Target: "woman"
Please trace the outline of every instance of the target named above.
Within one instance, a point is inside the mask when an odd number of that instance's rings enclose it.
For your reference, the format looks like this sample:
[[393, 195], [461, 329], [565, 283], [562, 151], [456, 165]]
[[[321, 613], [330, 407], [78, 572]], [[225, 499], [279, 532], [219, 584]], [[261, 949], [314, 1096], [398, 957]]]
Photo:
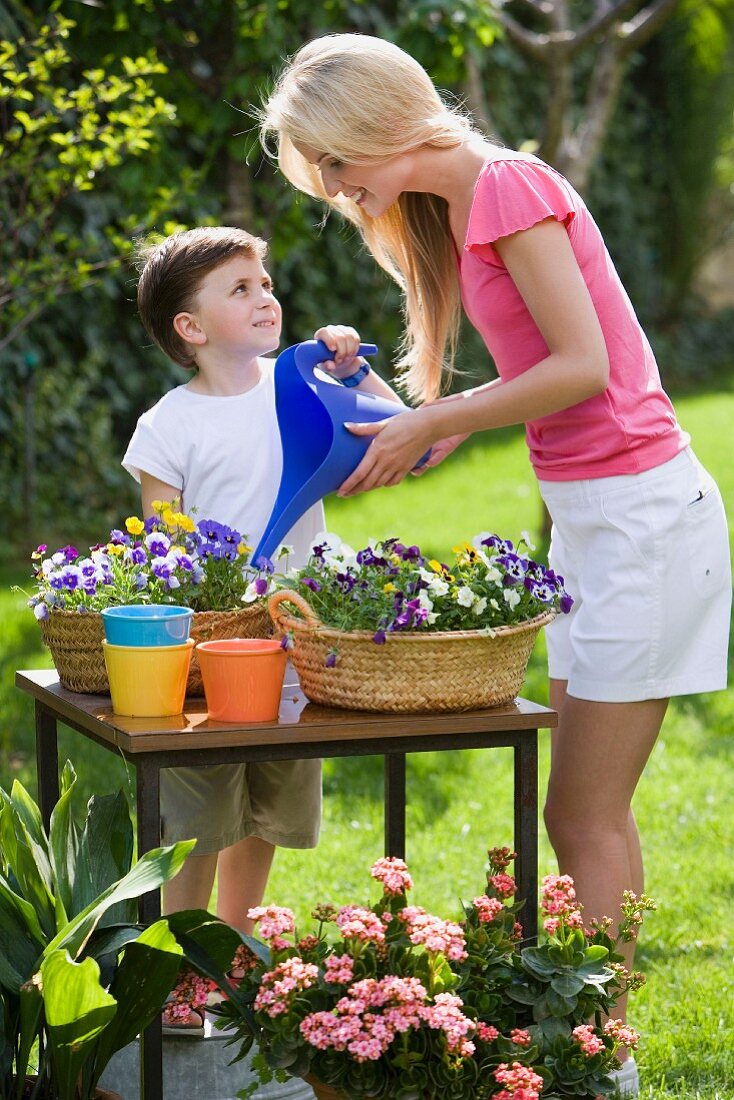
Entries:
[[[345, 495], [399, 482], [431, 445], [433, 466], [471, 432], [525, 422], [530, 455], [554, 526], [549, 560], [576, 600], [574, 609], [547, 629], [551, 702], [561, 717], [554, 739], [545, 821], [562, 872], [572, 875], [588, 920], [617, 912], [624, 890], [643, 893], [643, 867], [631, 799], [662, 724], [669, 696], [724, 689], [731, 589], [727, 529], [719, 491], [693, 454], [660, 382], [654, 356], [584, 201], [562, 176], [533, 156], [508, 150], [485, 140], [462, 113], [443, 103], [423, 68], [396, 46], [368, 36], [347, 34], [323, 37], [305, 46], [287, 66], [262, 112], [263, 137], [276, 133], [280, 168], [295, 187], [326, 202], [359, 227], [369, 250], [404, 290], [406, 329], [400, 365], [409, 394], [425, 402], [419, 410], [376, 425], [351, 426], [354, 432], [375, 436], [363, 462], [340, 490]], [[493, 356], [499, 379], [452, 397], [437, 396], [450, 370], [461, 305]], [[637, 1073], [631, 1058], [617, 1081], [624, 1095], [637, 1094]]]

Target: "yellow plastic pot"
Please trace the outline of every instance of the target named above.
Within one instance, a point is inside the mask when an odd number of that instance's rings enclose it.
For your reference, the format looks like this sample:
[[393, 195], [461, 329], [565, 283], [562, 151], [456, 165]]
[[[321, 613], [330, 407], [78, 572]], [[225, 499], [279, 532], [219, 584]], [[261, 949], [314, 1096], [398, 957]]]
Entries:
[[104, 654], [110, 685], [110, 693], [114, 712], [121, 715], [140, 717], [162, 717], [180, 714], [183, 710], [189, 666], [195, 642], [189, 638], [184, 644], [170, 646], [119, 646], [103, 641]]

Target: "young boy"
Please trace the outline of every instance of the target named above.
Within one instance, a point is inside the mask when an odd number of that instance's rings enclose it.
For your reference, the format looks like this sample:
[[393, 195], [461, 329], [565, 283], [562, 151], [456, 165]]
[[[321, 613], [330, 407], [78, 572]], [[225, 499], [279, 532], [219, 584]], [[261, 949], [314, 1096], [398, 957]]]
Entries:
[[[149, 335], [174, 362], [193, 372], [189, 381], [169, 392], [140, 418], [123, 460], [124, 467], [140, 482], [144, 516], [153, 515], [152, 501], [181, 498], [181, 509], [233, 526], [256, 546], [274, 505], [281, 475], [282, 453], [275, 411], [273, 360], [262, 358], [279, 347], [282, 311], [263, 263], [267, 248], [265, 242], [236, 227], [189, 229], [138, 251], [144, 264], [138, 286], [139, 314]], [[161, 777], [162, 836], [165, 843], [196, 836], [198, 844], [175, 879], [164, 889], [164, 911], [171, 912], [186, 908], [208, 908], [215, 874], [218, 870], [218, 916], [246, 932], [253, 931], [246, 912], [262, 901], [275, 846], [310, 848], [317, 844], [321, 804], [321, 761], [309, 760], [163, 770]], [[325, 326], [315, 333], [334, 353], [324, 367], [336, 378], [349, 381], [364, 365], [356, 355], [360, 336], [346, 326]], [[289, 564], [304, 565], [316, 534], [324, 529], [323, 507], [319, 502], [298, 521], [285, 540], [295, 549]], [[362, 390], [399, 400], [391, 389], [372, 370], [355, 383]], [[200, 1032], [202, 1021], [194, 1011], [178, 1025]], [[167, 1028], [180, 1022], [169, 1013]]]

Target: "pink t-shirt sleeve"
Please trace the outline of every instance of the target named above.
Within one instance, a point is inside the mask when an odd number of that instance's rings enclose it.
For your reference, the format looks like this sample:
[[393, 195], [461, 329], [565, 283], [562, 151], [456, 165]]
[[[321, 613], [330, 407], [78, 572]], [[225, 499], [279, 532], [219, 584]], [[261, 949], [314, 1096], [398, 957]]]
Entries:
[[568, 228], [575, 217], [576, 211], [572, 194], [561, 177], [550, 168], [538, 162], [519, 159], [502, 159], [488, 163], [479, 177], [470, 216], [465, 248], [486, 262], [502, 266], [502, 262], [492, 243], [498, 239], [529, 228], [547, 218], [554, 218]]

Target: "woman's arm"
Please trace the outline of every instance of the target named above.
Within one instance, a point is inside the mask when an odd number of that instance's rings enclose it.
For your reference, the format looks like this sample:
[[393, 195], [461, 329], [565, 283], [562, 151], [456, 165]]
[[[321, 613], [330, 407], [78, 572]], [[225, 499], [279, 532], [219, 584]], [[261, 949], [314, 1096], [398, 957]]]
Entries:
[[571, 407], [605, 390], [608, 382], [609, 362], [600, 323], [564, 227], [551, 218], [529, 229], [510, 235], [494, 243], [550, 351], [547, 357], [510, 381], [497, 380], [472, 390], [468, 400], [440, 399], [411, 413], [373, 424], [349, 426], [356, 434], [376, 436], [360, 465], [338, 491], [342, 497], [400, 481], [432, 443], [456, 435], [522, 423]]
[[158, 500], [170, 503], [181, 497], [181, 489], [173, 487], [141, 470], [141, 491], [143, 514], [144, 519], [153, 516], [155, 512], [152, 506], [153, 501]]

